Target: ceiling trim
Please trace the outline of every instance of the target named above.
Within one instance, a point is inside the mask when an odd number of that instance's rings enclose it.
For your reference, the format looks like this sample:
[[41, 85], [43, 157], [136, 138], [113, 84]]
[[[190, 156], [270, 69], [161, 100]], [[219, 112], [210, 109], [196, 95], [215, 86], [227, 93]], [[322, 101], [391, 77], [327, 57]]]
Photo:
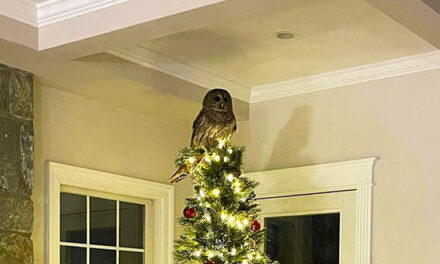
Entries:
[[2, 0], [0, 7], [0, 14], [35, 27], [40, 27], [78, 16], [102, 9], [129, 1], [130, 0], [72, 0], [68, 1], [64, 0], [50, 0], [39, 3], [35, 3], [29, 0]]
[[165, 73], [178, 78], [195, 84], [208, 89], [211, 89], [215, 87], [227, 89], [233, 97], [248, 103], [251, 95], [251, 88], [211, 73], [202, 70], [177, 61], [168, 57], [155, 52], [139, 45], [134, 45], [127, 48], [123, 48], [107, 51], [107, 53], [143, 66], [149, 68]]
[[385, 61], [346, 69], [305, 77], [274, 83], [252, 87], [251, 99], [251, 103], [258, 102], [300, 94], [318, 91], [364, 82], [396, 76], [419, 72], [432, 69], [440, 68], [440, 51], [436, 51], [395, 59]]
[[36, 27], [37, 25], [37, 12], [36, 5], [30, 1], [22, 0], [2, 0], [0, 7], [0, 14], [26, 24]]
[[48, 0], [48, 1], [37, 4], [36, 7], [38, 11], [38, 19], [37, 23], [39, 27], [54, 23], [74, 17], [102, 9], [112, 6], [120, 4], [129, 0], [80, 0], [82, 1], [75, 0], [71, 1], [53, 0]]

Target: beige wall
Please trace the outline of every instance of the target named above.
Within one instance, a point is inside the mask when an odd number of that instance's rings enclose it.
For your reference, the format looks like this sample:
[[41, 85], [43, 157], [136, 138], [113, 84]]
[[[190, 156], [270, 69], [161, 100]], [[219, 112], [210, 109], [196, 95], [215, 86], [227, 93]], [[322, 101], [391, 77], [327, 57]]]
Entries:
[[[35, 264], [44, 264], [44, 162], [53, 161], [155, 181], [165, 183], [175, 168], [173, 162], [177, 148], [189, 143], [191, 124], [185, 124], [150, 118], [70, 94], [49, 88], [41, 87], [37, 84], [35, 88], [35, 182], [33, 198], [35, 213], [35, 219], [33, 236], [35, 257]], [[176, 186], [176, 210], [179, 215], [183, 205], [184, 197], [191, 193], [189, 182]]]
[[246, 171], [254, 171], [347, 160], [374, 156], [380, 158], [374, 168], [373, 227], [373, 264], [392, 264], [438, 263], [440, 248], [440, 178], [439, 174], [440, 126], [440, 69], [370, 82], [253, 104], [251, 108], [250, 121], [240, 123], [236, 141], [248, 145]]
[[[253, 104], [251, 108], [250, 121], [241, 122], [234, 142], [247, 145], [246, 171], [252, 171], [281, 168], [354, 159], [375, 156], [380, 158], [375, 167], [375, 180], [373, 208], [373, 264], [391, 264], [436, 263], [440, 249], [440, 193], [438, 189], [440, 182], [437, 171], [440, 128], [439, 120], [440, 106], [440, 69], [306, 94]], [[178, 148], [188, 143], [191, 131], [191, 123], [182, 124], [150, 118], [52, 89], [36, 87], [36, 105], [35, 127], [36, 131], [36, 168], [34, 196], [35, 208], [35, 222], [34, 235], [36, 264], [43, 264], [44, 205], [43, 168], [44, 162], [50, 160], [157, 181], [165, 182], [173, 168], [172, 161]], [[176, 185], [176, 213], [180, 216], [185, 196], [192, 194], [189, 180]]]

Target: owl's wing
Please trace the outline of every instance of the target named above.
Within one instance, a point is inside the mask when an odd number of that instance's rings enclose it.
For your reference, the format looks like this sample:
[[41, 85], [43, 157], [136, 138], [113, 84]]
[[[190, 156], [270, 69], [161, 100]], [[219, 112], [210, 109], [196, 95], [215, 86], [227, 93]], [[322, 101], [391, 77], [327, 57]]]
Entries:
[[200, 111], [198, 115], [194, 121], [193, 123], [192, 130], [191, 144], [191, 148], [193, 147], [195, 142], [194, 141], [196, 135], [199, 131], [198, 132], [198, 128], [200, 128], [203, 118], [204, 120], [204, 115], [203, 111], [204, 110]]

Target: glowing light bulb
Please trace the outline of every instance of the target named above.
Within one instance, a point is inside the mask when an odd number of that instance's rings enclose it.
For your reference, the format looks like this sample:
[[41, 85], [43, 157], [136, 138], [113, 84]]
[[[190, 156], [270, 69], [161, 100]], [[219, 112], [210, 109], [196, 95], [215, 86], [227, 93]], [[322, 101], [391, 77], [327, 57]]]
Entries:
[[228, 162], [229, 160], [229, 158], [225, 156], [223, 159], [224, 162]]
[[211, 216], [207, 214], [203, 217], [209, 222], [211, 221]]
[[244, 218], [243, 223], [245, 226], [249, 224], [249, 222], [246, 218], [245, 220]]
[[234, 256], [236, 254], [236, 250], [237, 249], [233, 248], [231, 250], [231, 255]]
[[211, 163], [211, 161], [209, 157], [210, 156], [206, 156], [204, 159], [207, 163]]
[[262, 256], [258, 253], [257, 252], [256, 259], [258, 260], [262, 258]]
[[227, 176], [227, 180], [230, 182], [231, 182], [235, 179], [234, 178], [233, 174], [228, 174]]
[[212, 194], [216, 197], [218, 197], [220, 194], [220, 190], [218, 189], [214, 189], [212, 192]]
[[197, 257], [200, 257], [201, 256], [201, 252], [200, 251], [196, 251], [195, 253], [194, 251], [194, 255]]
[[232, 154], [233, 150], [230, 148], [227, 150], [229, 154]]
[[220, 162], [220, 156], [219, 155], [215, 155], [214, 158], [214, 160], [218, 162], [219, 160]]
[[236, 224], [237, 228], [241, 229], [245, 228], [244, 227], [240, 220], [236, 221]]
[[202, 198], [205, 197], [205, 192], [202, 190], [200, 190], [200, 195]]
[[225, 141], [224, 140], [220, 140], [219, 143], [218, 147], [221, 149], [222, 149], [225, 144]]
[[194, 157], [190, 157], [188, 160], [189, 163], [192, 164], [195, 162], [195, 158]]
[[250, 263], [246, 260], [243, 260], [242, 263], [243, 264], [247, 264]]
[[234, 223], [235, 219], [235, 217], [234, 216], [230, 216], [228, 219], [228, 223], [230, 224]]
[[224, 213], [221, 214], [221, 219], [224, 220], [227, 218], [227, 215]]
[[208, 255], [208, 258], [212, 259], [214, 256], [214, 255], [211, 251]]
[[252, 253], [251, 255], [250, 253], [246, 256], [250, 259], [252, 259], [253, 255], [252, 257]]
[[237, 193], [240, 193], [241, 191], [242, 190], [238, 187], [237, 187], [233, 190]]
[[246, 198], [241, 198], [241, 201], [244, 202], [246, 201]]

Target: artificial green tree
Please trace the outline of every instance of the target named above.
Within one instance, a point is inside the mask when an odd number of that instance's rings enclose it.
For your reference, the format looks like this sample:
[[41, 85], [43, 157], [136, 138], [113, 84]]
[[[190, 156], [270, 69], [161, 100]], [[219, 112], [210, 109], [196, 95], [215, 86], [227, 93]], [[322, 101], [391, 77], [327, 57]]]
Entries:
[[255, 200], [256, 195], [254, 189], [258, 184], [242, 174], [243, 157], [244, 147], [234, 146], [226, 142], [221, 142], [217, 147], [209, 149], [197, 149], [185, 148], [181, 150], [176, 161], [177, 167], [187, 166], [192, 177], [194, 186], [194, 198], [187, 199], [187, 206], [184, 211], [184, 216], [178, 219], [183, 228], [183, 232], [175, 242], [174, 251], [174, 263], [179, 264], [264, 264], [273, 263], [262, 251], [262, 245], [264, 237], [264, 233], [257, 219], [259, 210]]

